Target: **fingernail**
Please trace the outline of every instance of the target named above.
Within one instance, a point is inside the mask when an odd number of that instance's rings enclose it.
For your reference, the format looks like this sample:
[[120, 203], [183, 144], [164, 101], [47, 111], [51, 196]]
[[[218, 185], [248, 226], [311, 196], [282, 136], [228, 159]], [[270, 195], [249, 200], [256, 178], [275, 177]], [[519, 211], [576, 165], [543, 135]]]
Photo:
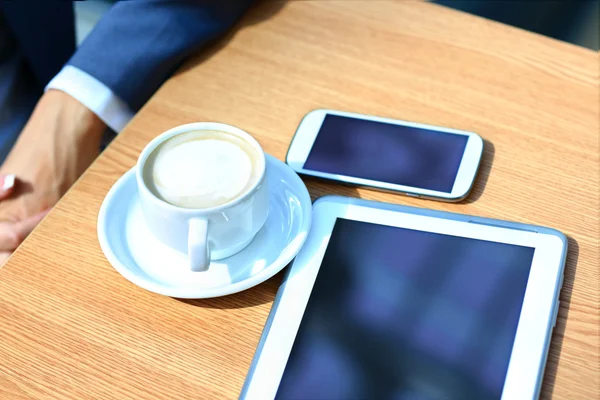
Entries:
[[11, 175], [6, 175], [4, 176], [4, 180], [2, 186], [2, 190], [5, 191], [6, 191], [13, 188], [15, 183], [15, 175], [13, 174], [9, 174]]

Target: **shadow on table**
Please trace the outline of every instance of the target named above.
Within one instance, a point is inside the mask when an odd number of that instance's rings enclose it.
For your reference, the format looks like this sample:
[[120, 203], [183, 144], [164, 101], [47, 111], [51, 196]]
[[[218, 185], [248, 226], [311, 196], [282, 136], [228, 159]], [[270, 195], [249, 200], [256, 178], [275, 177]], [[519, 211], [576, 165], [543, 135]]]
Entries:
[[284, 270], [265, 282], [246, 290], [226, 296], [206, 299], [175, 299], [187, 304], [203, 308], [226, 309], [236, 309], [252, 307], [272, 302], [280, 285], [284, 273], [287, 269], [287, 266]]
[[482, 159], [481, 160], [478, 172], [472, 189], [469, 195], [461, 203], [467, 204], [475, 202], [482, 196], [488, 181], [490, 175], [495, 154], [495, 146], [489, 141], [484, 139]]
[[352, 184], [308, 176], [302, 176], [303, 181], [307, 187], [312, 201], [316, 201], [318, 198], [329, 195], [345, 196], [355, 198], [361, 198], [357, 187]]
[[237, 33], [245, 28], [258, 24], [270, 18], [278, 13], [285, 5], [287, 1], [271, 1], [263, 0], [252, 6], [236, 25], [235, 25], [223, 36], [218, 39], [211, 45], [193, 57], [181, 67], [175, 75], [181, 74], [209, 59], [220, 50], [227, 46], [227, 45]]
[[560, 306], [556, 323], [551, 340], [548, 358], [542, 387], [541, 398], [552, 398], [556, 377], [557, 370], [564, 338], [566, 323], [569, 313], [574, 280], [575, 280], [579, 251], [579, 246], [576, 240], [569, 236], [568, 239], [568, 251], [564, 274], [564, 283], [560, 295]]

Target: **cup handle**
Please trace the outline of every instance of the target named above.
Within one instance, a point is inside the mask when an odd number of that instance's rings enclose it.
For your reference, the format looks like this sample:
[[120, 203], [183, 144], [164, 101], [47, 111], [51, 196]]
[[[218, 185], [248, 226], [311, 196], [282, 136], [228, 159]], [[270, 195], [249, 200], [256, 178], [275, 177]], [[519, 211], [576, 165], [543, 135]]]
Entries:
[[210, 263], [210, 252], [208, 240], [208, 220], [200, 218], [195, 218], [190, 220], [189, 224], [188, 243], [188, 256], [190, 269], [195, 272], [207, 271]]

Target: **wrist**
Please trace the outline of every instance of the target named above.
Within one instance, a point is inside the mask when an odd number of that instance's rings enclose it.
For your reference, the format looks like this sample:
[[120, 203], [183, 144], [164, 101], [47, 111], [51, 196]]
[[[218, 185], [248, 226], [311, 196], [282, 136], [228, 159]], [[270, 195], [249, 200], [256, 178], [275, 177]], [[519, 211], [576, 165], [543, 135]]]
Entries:
[[89, 109], [68, 94], [55, 90], [48, 90], [40, 100], [18, 139], [2, 166], [5, 173], [15, 173], [20, 180], [37, 186], [38, 190], [54, 192], [56, 198], [60, 197], [91, 163], [99, 153], [99, 148], [106, 125]]
[[51, 89], [46, 91], [40, 100], [32, 116], [32, 120], [39, 116], [35, 114], [44, 114], [40, 119], [47, 122], [54, 121], [53, 131], [57, 132], [63, 140], [74, 141], [79, 144], [83, 142], [99, 146], [103, 134], [106, 129], [106, 125], [100, 118], [84, 105], [68, 94], [58, 90]]

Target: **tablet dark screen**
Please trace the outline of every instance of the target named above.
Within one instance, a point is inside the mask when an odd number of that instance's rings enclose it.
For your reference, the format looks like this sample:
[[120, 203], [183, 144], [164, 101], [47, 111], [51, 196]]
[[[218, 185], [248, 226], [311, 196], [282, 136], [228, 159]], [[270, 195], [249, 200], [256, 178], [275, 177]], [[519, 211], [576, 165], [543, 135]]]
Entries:
[[299, 329], [277, 393], [276, 399], [422, 399], [499, 399], [502, 392], [534, 252], [534, 248], [432, 233], [342, 219], [338, 219], [336, 223]]

